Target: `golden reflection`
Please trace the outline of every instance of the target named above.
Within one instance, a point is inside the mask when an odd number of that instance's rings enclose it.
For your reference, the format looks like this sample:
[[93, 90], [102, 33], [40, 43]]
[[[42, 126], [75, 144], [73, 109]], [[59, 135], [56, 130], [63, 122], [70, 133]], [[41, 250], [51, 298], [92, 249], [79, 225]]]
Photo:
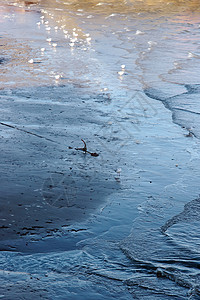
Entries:
[[[192, 12], [200, 12], [200, 1], [198, 0], [143, 0], [88, 0], [90, 1], [82, 0], [41, 0], [16, 0], [16, 3], [19, 3], [20, 7], [29, 8], [33, 6], [39, 8], [45, 17], [45, 20], [48, 21], [51, 28], [58, 28], [62, 30], [67, 40], [68, 34], [72, 34], [74, 27], [77, 31], [78, 37], [84, 40], [86, 39], [85, 33], [82, 28], [79, 27], [80, 25], [79, 19], [86, 20], [82, 22], [86, 22], [91, 16], [91, 23], [96, 21], [92, 19], [97, 14], [106, 18], [115, 14], [127, 15], [136, 14], [138, 18], [142, 18], [149, 13], [159, 16], [172, 16], [177, 13], [184, 14], [188, 14]], [[11, 3], [11, 0], [4, 0]]]
[[82, 0], [73, 0], [69, 1], [63, 0], [56, 1], [50, 0], [40, 0], [41, 5], [46, 7], [51, 6], [55, 6], [59, 5], [65, 7], [67, 7], [73, 10], [83, 9], [86, 12], [94, 12], [106, 14], [117, 13], [129, 13], [133, 12], [137, 13], [148, 12], [173, 12], [177, 10], [184, 10], [195, 11], [200, 10], [200, 0], [187, 0], [189, 1], [181, 0], [144, 0], [140, 1], [134, 0], [105, 0], [101, 1], [97, 0], [92, 0], [88, 1]]
[[[174, 12], [178, 10], [200, 11], [200, 0], [141, 0], [105, 0], [101, 1], [97, 0], [88, 0], [90, 1], [82, 0], [69, 0], [71, 1], [63, 0], [57, 0], [59, 1], [51, 0], [16, 0], [16, 3], [19, 3], [25, 6], [29, 6], [35, 4], [39, 4], [47, 9], [54, 9], [52, 8], [62, 9], [79, 10], [83, 9], [86, 12], [93, 12], [106, 14], [117, 13], [128, 13], [133, 12], [137, 13], [148, 12], [170, 12]], [[11, 0], [6, 1], [12, 3]]]
[[[88, 10], [92, 9], [97, 11], [101, 10], [109, 12], [122, 13], [127, 13], [130, 11], [141, 12], [154, 11], [154, 12], [162, 10], [163, 11], [168, 11], [180, 8], [185, 8], [191, 10], [195, 10], [200, 9], [200, 4], [199, 0], [187, 0], [189, 1], [181, 0], [144, 0], [140, 1], [134, 0], [123, 0], [119, 1], [113, 0], [103, 0], [105, 1], [94, 0], [86, 1], [82, 0], [80, 1], [76, 0], [72, 0], [67, 2], [70, 6], [74, 6], [82, 8]], [[65, 0], [60, 0], [60, 4], [66, 2]], [[48, 0], [41, 0], [41, 2], [48, 2]]]

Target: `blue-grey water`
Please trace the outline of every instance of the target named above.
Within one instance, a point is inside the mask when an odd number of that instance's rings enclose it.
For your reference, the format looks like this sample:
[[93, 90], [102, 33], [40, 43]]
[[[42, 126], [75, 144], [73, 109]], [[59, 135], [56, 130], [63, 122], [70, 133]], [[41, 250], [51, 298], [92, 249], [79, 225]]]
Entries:
[[[200, 159], [200, 72], [200, 6], [198, 1], [102, 1], [18, 1], [2, 0], [0, 6], [0, 57], [1, 79], [0, 83], [1, 109], [1, 209], [0, 214], [1, 246], [0, 261], [0, 299], [154, 299], [200, 299], [200, 189], [199, 185], [200, 177], [199, 167]], [[92, 157], [74, 149], [83, 146], [81, 138], [87, 141], [88, 150], [99, 153], [99, 157]]]

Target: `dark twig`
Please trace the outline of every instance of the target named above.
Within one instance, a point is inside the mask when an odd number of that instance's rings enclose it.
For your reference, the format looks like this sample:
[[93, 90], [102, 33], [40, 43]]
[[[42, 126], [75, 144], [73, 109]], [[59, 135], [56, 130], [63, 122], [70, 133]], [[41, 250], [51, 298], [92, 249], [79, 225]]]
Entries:
[[87, 152], [87, 148], [86, 143], [83, 139], [80, 140], [84, 143], [84, 147], [82, 148], [75, 148], [75, 150], [80, 150], [86, 153]]
[[79, 150], [85, 152], [83, 153], [88, 153], [92, 156], [96, 157], [100, 155], [99, 154], [94, 152], [94, 153], [88, 151], [87, 148], [86, 142], [82, 139], [80, 140], [84, 143], [84, 147], [82, 148], [75, 148], [75, 150]]

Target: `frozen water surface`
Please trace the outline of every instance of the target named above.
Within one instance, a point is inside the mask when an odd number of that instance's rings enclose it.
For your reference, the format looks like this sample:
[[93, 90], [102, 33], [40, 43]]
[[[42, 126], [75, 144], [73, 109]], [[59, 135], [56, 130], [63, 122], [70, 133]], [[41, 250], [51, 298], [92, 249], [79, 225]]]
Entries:
[[[0, 59], [1, 79], [0, 83], [1, 109], [0, 128], [1, 143], [0, 264], [0, 298], [5, 299], [200, 299], [199, 270], [200, 264], [199, 241], [200, 202], [199, 198], [200, 128], [200, 80], [199, 76], [200, 58], [200, 8], [199, 1], [113, 1], [56, 1], [46, 0], [18, 1], [2, 0], [0, 6]], [[88, 154], [76, 149], [85, 147], [81, 139], [86, 140]]]

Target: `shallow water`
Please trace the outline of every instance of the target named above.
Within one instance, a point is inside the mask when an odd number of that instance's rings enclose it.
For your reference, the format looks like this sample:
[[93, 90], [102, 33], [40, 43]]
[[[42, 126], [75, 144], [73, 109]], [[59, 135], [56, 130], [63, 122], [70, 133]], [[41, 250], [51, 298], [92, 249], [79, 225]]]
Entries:
[[[199, 85], [199, 44], [200, 26], [199, 15], [200, 7], [198, 1], [120, 1], [45, 1], [3, 1], [0, 7], [1, 21], [1, 47], [0, 66], [3, 75], [0, 82], [1, 108], [1, 134], [2, 142], [1, 169], [2, 196], [1, 213], [1, 297], [5, 299], [30, 299], [30, 295], [37, 299], [200, 299], [199, 272], [200, 261], [199, 240], [200, 201], [199, 196], [199, 130], [200, 126]], [[99, 153], [98, 157], [92, 157], [74, 149], [83, 146], [81, 140], [84, 136], [90, 151]]]

